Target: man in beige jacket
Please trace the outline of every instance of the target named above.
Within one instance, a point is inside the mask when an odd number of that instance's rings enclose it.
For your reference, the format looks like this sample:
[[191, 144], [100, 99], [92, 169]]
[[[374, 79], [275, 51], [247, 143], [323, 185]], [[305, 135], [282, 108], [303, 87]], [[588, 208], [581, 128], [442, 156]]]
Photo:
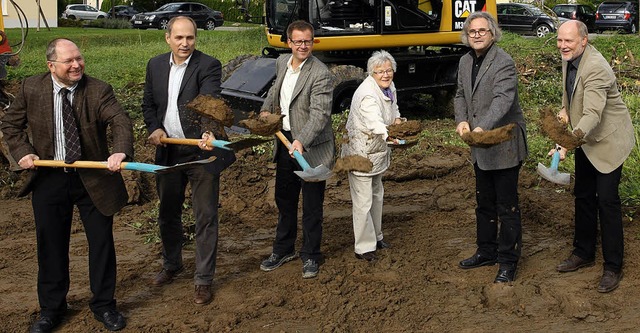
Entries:
[[[634, 131], [629, 112], [622, 100], [616, 81], [614, 72], [602, 55], [592, 46], [588, 44], [588, 29], [582, 22], [571, 20], [562, 24], [558, 31], [557, 44], [563, 60], [563, 106], [558, 118], [570, 125], [574, 135], [584, 142], [575, 152], [575, 224], [574, 249], [570, 257], [557, 266], [558, 272], [571, 272], [583, 267], [592, 266], [595, 262], [595, 258], [598, 229], [598, 218], [600, 222], [602, 249], [604, 260], [604, 271], [597, 290], [604, 293], [609, 292], [617, 288], [622, 277], [623, 254], [624, 250], [621, 205], [618, 189], [622, 171], [622, 165], [635, 145]], [[561, 160], [566, 156], [566, 149], [561, 148]]]

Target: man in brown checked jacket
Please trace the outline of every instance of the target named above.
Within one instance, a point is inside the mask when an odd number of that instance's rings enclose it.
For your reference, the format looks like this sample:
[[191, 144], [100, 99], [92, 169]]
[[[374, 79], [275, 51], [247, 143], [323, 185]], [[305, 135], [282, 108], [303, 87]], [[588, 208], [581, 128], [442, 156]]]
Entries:
[[[114, 331], [124, 328], [126, 324], [124, 317], [116, 309], [115, 293], [116, 277], [116, 257], [112, 231], [113, 215], [127, 203], [128, 197], [120, 171], [120, 163], [133, 157], [133, 136], [130, 118], [117, 101], [111, 86], [99, 80], [84, 75], [85, 61], [76, 44], [61, 37], [49, 43], [46, 54], [49, 73], [29, 77], [24, 80], [15, 100], [3, 118], [1, 127], [12, 154], [22, 168], [29, 170], [29, 177], [20, 195], [31, 193], [36, 228], [38, 265], [38, 295], [41, 311], [39, 319], [32, 324], [30, 332], [49, 332], [60, 324], [67, 309], [66, 296], [69, 290], [69, 244], [74, 205], [78, 207], [89, 245], [89, 275], [92, 297], [89, 304], [95, 318], [109, 330]], [[63, 118], [65, 102], [70, 104], [79, 137], [80, 150], [77, 160], [107, 161], [109, 170], [64, 168], [35, 168], [34, 161], [41, 159], [64, 160], [70, 148]], [[111, 129], [113, 146], [110, 153], [107, 141], [107, 128]], [[31, 143], [25, 130], [28, 125], [33, 133]]]

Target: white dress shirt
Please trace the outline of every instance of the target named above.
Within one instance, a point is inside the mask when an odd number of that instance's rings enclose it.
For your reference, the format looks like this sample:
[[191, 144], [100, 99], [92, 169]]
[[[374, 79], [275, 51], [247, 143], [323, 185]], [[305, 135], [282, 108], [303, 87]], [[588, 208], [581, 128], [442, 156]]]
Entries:
[[170, 69], [168, 85], [168, 103], [163, 125], [168, 137], [175, 138], [185, 138], [180, 119], [180, 116], [177, 104], [181, 85], [187, 67], [190, 60], [191, 56], [182, 64], [175, 64], [173, 60], [173, 54], [170, 55]]
[[77, 83], [70, 87], [66, 87], [55, 80], [52, 74], [53, 87], [52, 94], [53, 92], [54, 110], [54, 160], [64, 160], [66, 155], [65, 142], [64, 128], [62, 110], [62, 97], [59, 91], [63, 88], [67, 88], [69, 92], [66, 97], [69, 98], [69, 102], [73, 105], [73, 100], [74, 92], [77, 87]]
[[293, 57], [292, 55], [287, 64], [287, 69], [280, 91], [280, 100], [281, 114], [286, 116], [282, 119], [283, 125], [283, 130], [287, 131], [291, 131], [289, 108], [292, 100], [292, 96], [301, 70], [303, 66], [306, 62], [306, 58], [296, 69], [293, 69], [292, 64]]

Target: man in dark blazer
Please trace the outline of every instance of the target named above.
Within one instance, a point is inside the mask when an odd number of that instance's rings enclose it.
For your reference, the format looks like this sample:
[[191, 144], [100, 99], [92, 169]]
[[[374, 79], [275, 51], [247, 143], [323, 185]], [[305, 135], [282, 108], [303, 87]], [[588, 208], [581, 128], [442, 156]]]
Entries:
[[265, 115], [269, 113], [284, 114], [282, 133], [293, 143], [290, 150], [276, 139], [274, 161], [277, 161], [275, 198], [279, 213], [278, 221], [272, 254], [262, 262], [260, 267], [264, 271], [271, 271], [296, 257], [295, 244], [297, 233], [297, 221], [298, 201], [301, 190], [303, 198], [303, 215], [302, 219], [303, 241], [300, 251], [300, 256], [303, 262], [303, 278], [312, 278], [317, 276], [322, 258], [320, 247], [322, 231], [324, 193], [326, 182], [307, 182], [300, 179], [293, 171], [302, 170], [293, 157], [293, 150], [299, 151], [312, 167], [323, 164], [329, 168], [333, 166], [335, 153], [334, 138], [330, 119], [332, 104], [332, 75], [326, 66], [312, 55], [314, 32], [313, 28], [309, 23], [302, 21], [295, 21], [287, 28], [288, 44], [293, 53], [283, 55], [278, 58], [276, 66], [277, 77], [261, 108], [261, 114]]
[[[609, 292], [617, 288], [622, 277], [624, 243], [621, 206], [618, 190], [621, 176], [623, 163], [635, 146], [635, 133], [629, 112], [621, 97], [615, 74], [605, 58], [592, 46], [588, 43], [588, 29], [581, 21], [570, 20], [562, 24], [558, 31], [557, 46], [562, 56], [563, 84], [562, 108], [558, 117], [571, 127], [577, 138], [581, 139], [585, 142], [575, 150], [575, 222], [574, 249], [569, 257], [557, 266], [558, 272], [571, 272], [580, 268], [594, 265], [595, 259], [598, 229], [598, 217], [601, 227], [601, 241], [604, 260], [602, 277], [597, 290], [604, 293]], [[560, 152], [561, 159], [565, 158], [567, 150], [561, 147]]]
[[[89, 305], [96, 319], [103, 323], [106, 328], [113, 331], [123, 328], [126, 324], [124, 317], [117, 311], [114, 297], [116, 281], [116, 257], [112, 232], [113, 216], [129, 201], [120, 170], [120, 162], [133, 157], [133, 138], [131, 121], [117, 101], [110, 85], [84, 74], [85, 62], [76, 44], [67, 39], [56, 39], [49, 43], [46, 54], [49, 73], [33, 76], [25, 79], [14, 101], [2, 120], [2, 129], [13, 156], [22, 168], [29, 170], [29, 177], [20, 195], [25, 195], [31, 192], [37, 236], [38, 276], [38, 296], [41, 309], [40, 317], [31, 327], [31, 332], [49, 332], [60, 323], [67, 309], [66, 296], [69, 289], [69, 243], [74, 204], [78, 207], [89, 245], [89, 278], [93, 296]], [[63, 97], [70, 100], [75, 126], [79, 130], [80, 150], [79, 160], [107, 161], [108, 170], [65, 168], [35, 168], [34, 161], [41, 159], [52, 160], [64, 160], [70, 148], [64, 144], [67, 136], [63, 127]], [[112, 138], [111, 154], [107, 142], [107, 128], [111, 128]], [[27, 126], [32, 130], [32, 143], [26, 131]]]
[[211, 286], [215, 270], [218, 236], [218, 212], [220, 172], [236, 160], [233, 152], [216, 148], [212, 150], [201, 143], [201, 147], [173, 145], [168, 146], [161, 142], [161, 138], [200, 138], [204, 141], [215, 138], [226, 138], [223, 128], [210, 119], [186, 108], [185, 105], [199, 95], [218, 96], [220, 91], [221, 62], [195, 49], [197, 29], [196, 24], [191, 18], [181, 16], [170, 19], [165, 38], [172, 51], [155, 57], [148, 62], [142, 107], [150, 143], [156, 146], [156, 163], [160, 165], [171, 165], [217, 156], [216, 161], [205, 166], [197, 165], [181, 171], [157, 176], [156, 181], [160, 202], [158, 222], [163, 244], [163, 268], [151, 282], [158, 286], [170, 283], [183, 268], [182, 254], [183, 232], [181, 216], [187, 183], [191, 183], [192, 203], [196, 224], [195, 233], [196, 247], [194, 281], [195, 285], [194, 302], [198, 304], [208, 304], [212, 298]]
[[512, 58], [503, 50], [495, 44], [501, 37], [501, 32], [495, 19], [488, 12], [473, 12], [464, 23], [461, 39], [464, 44], [470, 46], [472, 50], [461, 58], [458, 71], [458, 87], [454, 102], [455, 111], [456, 131], [460, 136], [469, 131], [480, 132], [515, 123], [513, 139], [487, 147], [471, 146], [471, 153], [476, 179], [476, 203], [477, 250], [475, 254], [459, 263], [460, 268], [466, 269], [499, 263], [500, 267], [494, 282], [510, 282], [515, 279], [517, 266], [521, 251], [521, 216], [519, 207], [517, 186], [520, 167], [528, 153], [524, 118], [519, 105], [517, 86], [517, 72]]

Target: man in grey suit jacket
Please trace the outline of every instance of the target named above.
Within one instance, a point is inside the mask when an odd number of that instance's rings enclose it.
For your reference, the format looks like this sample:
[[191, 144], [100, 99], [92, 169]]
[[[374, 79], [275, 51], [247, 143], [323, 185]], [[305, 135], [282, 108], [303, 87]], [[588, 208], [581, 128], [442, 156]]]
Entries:
[[[89, 247], [89, 280], [93, 295], [89, 305], [96, 319], [113, 331], [125, 328], [125, 318], [117, 311], [114, 297], [116, 284], [116, 256], [112, 233], [113, 215], [126, 205], [128, 198], [124, 182], [119, 172], [121, 161], [133, 158], [133, 136], [131, 120], [116, 99], [111, 85], [84, 74], [85, 61], [76, 44], [61, 37], [50, 42], [46, 52], [48, 73], [25, 78], [15, 99], [2, 120], [2, 129], [12, 154], [22, 168], [29, 169], [29, 179], [19, 195], [26, 195], [31, 191], [37, 238], [38, 278], [38, 297], [41, 310], [40, 317], [31, 327], [30, 332], [49, 332], [60, 324], [68, 308], [66, 297], [69, 290], [69, 243], [74, 205], [78, 207]], [[65, 160], [68, 153], [74, 150], [67, 126], [67, 119], [77, 125], [80, 147], [79, 160], [107, 161], [108, 170], [64, 168], [35, 168], [34, 161], [41, 159]], [[64, 117], [64, 98], [72, 110], [72, 117]], [[31, 128], [33, 141], [29, 140], [26, 130], [27, 126]], [[110, 129], [112, 145], [110, 152], [107, 134]]]
[[266, 98], [261, 109], [262, 116], [269, 113], [284, 114], [283, 123], [283, 133], [292, 143], [291, 150], [276, 140], [275, 155], [274, 159], [277, 163], [275, 197], [279, 212], [278, 223], [272, 253], [260, 266], [263, 271], [271, 271], [296, 257], [295, 242], [297, 235], [297, 220], [298, 200], [301, 189], [303, 197], [303, 215], [302, 219], [303, 241], [300, 251], [300, 256], [303, 262], [303, 278], [312, 278], [317, 276], [322, 258], [320, 247], [322, 231], [324, 193], [326, 182], [305, 182], [293, 173], [301, 169], [293, 157], [293, 150], [300, 152], [312, 167], [323, 164], [331, 169], [334, 161], [335, 148], [330, 116], [332, 103], [332, 77], [327, 67], [312, 55], [314, 32], [313, 28], [309, 23], [302, 21], [295, 21], [287, 28], [288, 44], [293, 53], [281, 56], [277, 61], [276, 68], [277, 77]]
[[[609, 292], [617, 288], [622, 277], [622, 272], [624, 245], [621, 205], [618, 189], [622, 171], [622, 165], [635, 145], [634, 130], [629, 112], [622, 99], [616, 81], [616, 76], [606, 60], [594, 47], [588, 44], [588, 31], [583, 22], [571, 20], [562, 24], [558, 31], [557, 44], [563, 60], [563, 103], [559, 116], [560, 120], [570, 125], [574, 134], [585, 143], [575, 150], [575, 224], [574, 249], [570, 257], [557, 266], [558, 272], [567, 272], [574, 271], [582, 267], [592, 266], [595, 262], [598, 224], [600, 218], [602, 250], [604, 260], [602, 277], [597, 290], [604, 293]], [[561, 159], [565, 157], [567, 150], [561, 147], [560, 151]]]
[[192, 146], [166, 145], [161, 142], [161, 138], [201, 138], [208, 141], [212, 134], [220, 138], [226, 138], [223, 128], [212, 120], [187, 109], [185, 105], [199, 95], [218, 96], [220, 91], [221, 63], [216, 59], [195, 50], [197, 29], [194, 21], [188, 17], [181, 16], [170, 19], [165, 37], [172, 51], [155, 57], [148, 62], [142, 108], [149, 136], [149, 142], [156, 146], [156, 164], [170, 165], [192, 161], [217, 155], [216, 161], [205, 166], [197, 165], [181, 171], [157, 176], [156, 181], [160, 202], [158, 222], [163, 244], [163, 268], [152, 281], [153, 285], [160, 286], [170, 283], [183, 268], [182, 256], [183, 232], [181, 217], [187, 183], [191, 184], [194, 215], [196, 220], [195, 233], [196, 247], [194, 281], [195, 287], [194, 300], [195, 304], [208, 304], [212, 299], [211, 287], [215, 270], [218, 236], [218, 209], [220, 172], [236, 160], [232, 152], [216, 148], [211, 150], [202, 144], [200, 148]]
[[[479, 132], [492, 129], [512, 123], [516, 124], [514, 136], [511, 140], [488, 147], [471, 146], [471, 155], [476, 177], [476, 196], [477, 250], [475, 254], [459, 263], [460, 268], [466, 269], [499, 263], [500, 267], [494, 282], [510, 282], [514, 280], [521, 251], [521, 216], [519, 207], [517, 187], [520, 167], [528, 152], [526, 140], [526, 129], [523, 115], [519, 105], [517, 87], [517, 72], [512, 58], [503, 50], [494, 43], [501, 39], [501, 32], [496, 21], [488, 12], [474, 12], [465, 20], [461, 38], [463, 43], [469, 46], [473, 49], [461, 58], [458, 71], [458, 87], [454, 102], [457, 127], [456, 132], [460, 135], [470, 131]], [[498, 223], [502, 224], [498, 235]]]

